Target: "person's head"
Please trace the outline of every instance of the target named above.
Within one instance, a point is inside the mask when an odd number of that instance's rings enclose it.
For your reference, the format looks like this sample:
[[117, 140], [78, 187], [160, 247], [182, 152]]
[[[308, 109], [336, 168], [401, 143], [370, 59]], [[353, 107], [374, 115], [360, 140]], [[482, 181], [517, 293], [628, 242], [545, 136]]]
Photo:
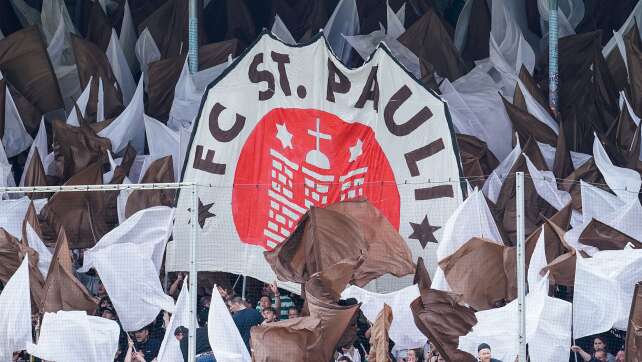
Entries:
[[408, 350], [406, 362], [419, 362], [420, 360], [420, 354], [417, 350], [411, 349], [412, 350]]
[[277, 321], [277, 315], [275, 309], [271, 307], [267, 307], [262, 310], [262, 315], [265, 321], [265, 322], [269, 323]]
[[342, 356], [337, 359], [337, 362], [354, 362], [348, 357], [346, 356]]
[[175, 338], [179, 341], [181, 341], [186, 335], [187, 337], [188, 332], [187, 328], [183, 326], [180, 326], [175, 329], [174, 334]]
[[134, 332], [134, 336], [137, 343], [142, 343], [146, 342], [149, 338], [150, 333], [148, 325], [139, 330]]
[[101, 317], [107, 319], [113, 320], [117, 320], [116, 314], [114, 310], [111, 308], [103, 308], [101, 313]]
[[261, 291], [261, 295], [264, 296], [270, 296], [271, 294], [270, 284], [266, 283], [264, 283], [262, 288]]
[[593, 350], [597, 352], [598, 351], [602, 351], [606, 350], [606, 344], [604, 340], [600, 337], [596, 337], [593, 341]]
[[98, 297], [102, 297], [100, 298], [107, 296], [107, 292], [104, 285], [101, 280], [98, 280], [97, 287], [97, 293]]
[[113, 306], [109, 298], [108, 297], [104, 297], [100, 299], [99, 303], [99, 307], [102, 309], [113, 307]]
[[246, 308], [245, 304], [242, 298], [240, 297], [234, 297], [229, 301], [229, 305], [230, 311], [234, 313], [244, 309]]
[[346, 344], [348, 345], [341, 346], [340, 350], [342, 354], [343, 353], [348, 353], [353, 347], [353, 345], [351, 344]]
[[262, 310], [271, 306], [271, 300], [269, 296], [263, 296], [259, 299], [259, 303], [258, 303], [261, 310]]
[[600, 351], [596, 351], [594, 355], [595, 360], [602, 362], [606, 362], [608, 361], [607, 352], [604, 350], [598, 350]]
[[288, 318], [291, 319], [296, 318], [300, 316], [300, 312], [298, 308], [295, 306], [291, 306], [293, 307], [288, 308]]
[[204, 308], [209, 309], [210, 307], [211, 301], [211, 297], [209, 296], [203, 296], [200, 300], [200, 304], [201, 308]]
[[489, 345], [485, 343], [481, 343], [478, 347], [478, 356], [480, 361], [483, 362], [488, 362], [490, 361], [492, 356], [491, 351], [491, 349]]

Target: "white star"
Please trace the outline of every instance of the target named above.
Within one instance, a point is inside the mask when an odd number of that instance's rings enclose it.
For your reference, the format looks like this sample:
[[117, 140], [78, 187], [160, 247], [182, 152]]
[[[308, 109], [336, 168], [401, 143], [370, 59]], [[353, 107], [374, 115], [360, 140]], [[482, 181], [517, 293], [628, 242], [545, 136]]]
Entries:
[[285, 123], [281, 124], [277, 124], [277, 133], [276, 138], [278, 138], [282, 145], [282, 148], [288, 148], [293, 149], [292, 143], [292, 139], [293, 135], [289, 133], [285, 124]]
[[350, 157], [349, 162], [352, 162], [356, 160], [363, 153], [362, 148], [363, 142], [359, 139], [357, 139], [357, 141], [355, 145], [349, 148], [350, 153]]

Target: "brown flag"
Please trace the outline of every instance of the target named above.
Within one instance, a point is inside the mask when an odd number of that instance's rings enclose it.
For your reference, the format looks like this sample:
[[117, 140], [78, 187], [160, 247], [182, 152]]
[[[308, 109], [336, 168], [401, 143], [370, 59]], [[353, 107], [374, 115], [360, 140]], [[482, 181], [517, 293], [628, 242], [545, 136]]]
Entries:
[[506, 274], [504, 270], [504, 246], [488, 240], [476, 237], [469, 240], [454, 253], [439, 262], [439, 266], [443, 271], [446, 279], [454, 292], [462, 295], [462, 300], [476, 310], [487, 310], [505, 304], [507, 297], [508, 283]]
[[[32, 157], [29, 164], [23, 172], [25, 172], [24, 183], [24, 187], [48, 186], [47, 179], [42, 161], [41, 161], [39, 152], [35, 151], [32, 155]], [[48, 197], [48, 193], [27, 193], [27, 196], [33, 199], [40, 198], [44, 198]]]
[[29, 258], [29, 271], [30, 289], [32, 304], [32, 310], [36, 311], [43, 298], [43, 291], [44, 279], [37, 266], [38, 260], [38, 253], [34, 250], [28, 247], [25, 243], [21, 242], [10, 234], [4, 228], [0, 228], [0, 282], [4, 283], [5, 285], [18, 268], [26, 254]]
[[[546, 227], [550, 228], [552, 232], [548, 234], [552, 237], [547, 240], [546, 247], [547, 266], [540, 271], [540, 274], [543, 275], [549, 272], [549, 278], [551, 283], [570, 287], [574, 285], [576, 262], [576, 250], [568, 245], [564, 238], [565, 231], [557, 225], [549, 220], [546, 220]], [[548, 254], [552, 251], [553, 255]], [[549, 261], [552, 256], [553, 260]], [[560, 254], [564, 250], [564, 254]], [[556, 256], [556, 253], [561, 255]]]
[[[175, 197], [175, 190], [171, 189], [165, 189], [163, 190], [135, 190], [129, 196], [126, 203], [125, 212], [125, 216], [128, 217], [140, 210], [155, 206], [173, 206]], [[172, 156], [170, 155], [152, 162], [142, 178], [141, 183], [170, 183], [175, 181], [173, 169], [173, 165]]]
[[[519, 78], [528, 91], [543, 108], [548, 110], [548, 102], [544, 93], [538, 86], [535, 80], [523, 64], [520, 69]], [[513, 104], [523, 111], [527, 111], [527, 107], [525, 101], [524, 96], [521, 89], [519, 85], [515, 87], [515, 92], [513, 100]]]
[[630, 243], [637, 249], [642, 248], [642, 243], [622, 232], [595, 219], [591, 219], [589, 223], [579, 236], [579, 242], [585, 245], [596, 247], [600, 250], [623, 250], [626, 245]]
[[323, 0], [311, 2], [300, 1], [296, 2], [285, 0], [273, 0], [271, 8], [271, 19], [277, 14], [285, 24], [295, 40], [299, 41], [303, 38], [309, 39], [324, 27], [330, 15], [328, 12], [327, 0]]
[[0, 70], [7, 81], [17, 88], [28, 100], [38, 108], [40, 112], [44, 113], [64, 108], [64, 106], [56, 77], [48, 56], [45, 43], [37, 26], [31, 26], [10, 35], [0, 41]]
[[[306, 301], [309, 312], [309, 316], [300, 317], [253, 327], [251, 331], [251, 347], [253, 361], [258, 362], [278, 361], [283, 360], [327, 362], [331, 360], [334, 352], [347, 326], [352, 322], [359, 305], [342, 306], [328, 300], [324, 296], [332, 295], [332, 291], [325, 291], [320, 294], [315, 295], [318, 289], [314, 289], [305, 291]], [[311, 277], [311, 283], [317, 285], [324, 285], [313, 280], [320, 276], [316, 274]]]
[[53, 122], [53, 148], [58, 176], [61, 177], [63, 182], [85, 169], [91, 164], [105, 159], [107, 150], [111, 150], [111, 144], [109, 139], [104, 138], [97, 136], [93, 130], [86, 126], [76, 127], [68, 125], [62, 121], [57, 120]]
[[560, 188], [570, 193], [572, 201], [572, 205], [574, 209], [580, 211], [582, 210], [581, 199], [581, 189], [580, 180], [588, 183], [605, 185], [605, 181], [603, 177], [592, 158], [591, 158], [579, 167], [563, 180], [559, 182]]
[[459, 304], [459, 296], [453, 293], [427, 288], [430, 284], [427, 272], [420, 270], [419, 265], [423, 265], [421, 258], [418, 263], [418, 269], [415, 277], [420, 290], [420, 296], [412, 302], [410, 306], [416, 326], [429, 340], [446, 361], [473, 362], [477, 360], [468, 353], [458, 350], [459, 337], [468, 334], [477, 322], [473, 309]]
[[625, 345], [626, 349], [625, 352], [626, 362], [638, 362], [642, 361], [642, 282], [638, 282], [635, 287], [629, 318]]
[[[183, 0], [169, 0], [159, 7], [138, 26], [138, 33], [142, 33], [146, 27], [150, 32], [161, 54], [161, 59], [173, 57], [187, 53], [188, 47], [188, 33], [189, 29], [188, 16], [188, 2]], [[199, 31], [198, 38], [200, 44], [206, 44], [207, 40], [203, 30], [202, 11], [202, 0], [198, 0], [199, 18]]]
[[61, 227], [58, 237], [54, 254], [48, 270], [46, 281], [44, 285], [44, 296], [40, 310], [42, 314], [46, 312], [70, 311], [75, 310], [86, 311], [88, 315], [93, 315], [97, 307], [97, 303], [82, 284], [75, 276], [67, 238], [63, 227]]
[[398, 39], [405, 46], [419, 57], [424, 59], [434, 66], [439, 75], [453, 81], [461, 76], [466, 72], [466, 68], [462, 59], [454, 45], [452, 39], [442, 21], [433, 8], [429, 8], [423, 16], [414, 24], [403, 33]]
[[102, 80], [104, 93], [104, 115], [106, 119], [116, 117], [124, 108], [122, 94], [105, 52], [92, 42], [83, 39], [76, 35], [71, 34], [71, 38], [72, 46], [77, 66], [81, 87], [87, 87], [89, 80], [93, 75], [93, 81], [91, 85], [89, 100], [85, 114], [85, 118], [95, 120], [97, 112], [98, 93], [99, 85], [99, 78]]
[[[11, 84], [7, 83], [8, 88], [25, 127], [28, 132], [33, 136], [35, 136], [39, 128], [40, 122], [42, 118], [42, 112], [32, 103], [26, 98]], [[4, 98], [0, 97], [3, 103], [0, 107], [1, 111], [4, 106]], [[2, 128], [2, 132], [4, 132], [4, 121], [3, 119]]]
[[474, 61], [484, 59], [489, 57], [489, 44], [491, 25], [491, 15], [486, 0], [473, 0], [472, 5], [471, 14], [468, 26], [467, 35], [462, 52], [463, 59], [469, 64], [473, 64]]
[[[504, 272], [506, 276], [507, 286], [507, 290], [505, 300], [507, 303], [517, 298], [517, 258], [516, 247], [513, 246], [509, 247], [504, 247], [502, 256]], [[532, 233], [531, 233], [525, 241], [525, 266], [527, 270], [529, 264], [541, 232], [542, 232], [542, 228], [538, 228]]]
[[502, 96], [502, 100], [506, 109], [506, 111], [513, 126], [514, 131], [518, 134], [521, 144], [526, 144], [527, 140], [532, 137], [539, 142], [555, 146], [557, 142], [557, 134], [548, 126], [540, 121], [528, 112], [523, 110], [512, 104]]
[[[129, 173], [134, 161], [136, 157], [136, 150], [128, 143], [125, 149], [121, 163], [114, 170], [110, 184], [114, 185], [117, 184], [122, 184], [125, 178]], [[106, 222], [110, 228], [117, 226], [118, 224], [117, 199], [119, 195], [120, 191], [115, 190], [105, 192], [105, 196]]]
[[631, 106], [637, 115], [642, 115], [642, 40], [641, 42], [637, 21], [634, 20], [634, 26], [624, 37], [624, 41], [627, 55], [628, 75], [628, 81], [630, 89], [631, 99]]
[[367, 360], [375, 362], [391, 362], [389, 351], [389, 337], [388, 333], [393, 319], [392, 309], [385, 302], [382, 309], [379, 313], [375, 321], [370, 330], [370, 350]]
[[27, 240], [27, 224], [29, 224], [43, 242], [47, 243], [47, 240], [44, 239], [43, 231], [39, 222], [38, 215], [33, 202], [30, 202], [28, 209], [22, 224], [22, 240]]
[[112, 26], [111, 22], [103, 10], [102, 7], [98, 1], [89, 1], [90, 5], [89, 15], [87, 25], [86, 38], [97, 46], [104, 52], [106, 52], [111, 38]]
[[[186, 60], [186, 55], [184, 54], [170, 58], [164, 59], [154, 62], [149, 65], [149, 73], [148, 98], [146, 103], [147, 113], [153, 117], [163, 121], [168, 118], [174, 98], [175, 86], [179, 79]], [[228, 40], [220, 42], [206, 45], [199, 48], [199, 69], [205, 69], [226, 62], [229, 56], [236, 56], [240, 50], [238, 40]]]
[[557, 179], [562, 179], [570, 175], [574, 171], [574, 167], [568, 146], [566, 138], [565, 125], [563, 122], [559, 122], [559, 133], [557, 137], [556, 151], [554, 161], [552, 172]]
[[486, 176], [490, 174], [499, 164], [498, 160], [488, 148], [486, 143], [474, 136], [460, 134], [456, 134], [457, 141], [459, 148], [464, 174], [473, 187], [477, 187], [481, 188], [486, 180]]
[[264, 253], [266, 259], [280, 280], [304, 283], [313, 274], [325, 270], [343, 259], [357, 259], [364, 253], [367, 259], [355, 272], [353, 283], [362, 286], [382, 275], [389, 273], [399, 277], [410, 274], [414, 269], [411, 253], [404, 241], [379, 211], [366, 201], [348, 201], [334, 204], [324, 208], [313, 207], [304, 215], [291, 236], [273, 250]]
[[[108, 230], [105, 219], [105, 205], [103, 192], [83, 191], [81, 192], [56, 192], [42, 210], [41, 215], [48, 225], [57, 234], [64, 225], [71, 248], [91, 248]], [[70, 178], [64, 185], [68, 186], [77, 185], [102, 185], [103, 163], [99, 161], [90, 165], [84, 170]]]

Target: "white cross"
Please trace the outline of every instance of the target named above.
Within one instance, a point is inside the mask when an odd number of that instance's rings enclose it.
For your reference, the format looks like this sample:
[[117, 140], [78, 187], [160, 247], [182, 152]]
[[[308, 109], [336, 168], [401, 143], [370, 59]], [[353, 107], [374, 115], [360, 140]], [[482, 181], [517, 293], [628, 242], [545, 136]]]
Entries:
[[316, 139], [316, 150], [320, 152], [320, 139], [324, 139], [329, 140], [331, 139], [331, 136], [327, 134], [324, 134], [320, 132], [320, 120], [318, 117], [316, 120], [316, 131], [309, 129], [308, 130], [308, 134], [315, 137]]

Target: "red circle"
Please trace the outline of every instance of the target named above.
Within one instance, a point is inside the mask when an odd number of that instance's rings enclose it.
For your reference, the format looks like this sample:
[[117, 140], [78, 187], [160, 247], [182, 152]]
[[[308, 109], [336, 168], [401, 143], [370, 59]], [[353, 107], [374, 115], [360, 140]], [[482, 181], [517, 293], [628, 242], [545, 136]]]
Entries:
[[260, 120], [242, 147], [234, 177], [234, 187], [232, 195], [232, 209], [235, 226], [242, 242], [261, 246], [269, 250], [285, 239], [294, 229], [299, 219], [310, 205], [322, 207], [338, 201], [365, 198], [381, 211], [395, 228], [399, 229], [400, 199], [392, 169], [371, 128], [359, 123], [349, 123], [332, 114], [319, 110], [278, 108], [272, 110]]

